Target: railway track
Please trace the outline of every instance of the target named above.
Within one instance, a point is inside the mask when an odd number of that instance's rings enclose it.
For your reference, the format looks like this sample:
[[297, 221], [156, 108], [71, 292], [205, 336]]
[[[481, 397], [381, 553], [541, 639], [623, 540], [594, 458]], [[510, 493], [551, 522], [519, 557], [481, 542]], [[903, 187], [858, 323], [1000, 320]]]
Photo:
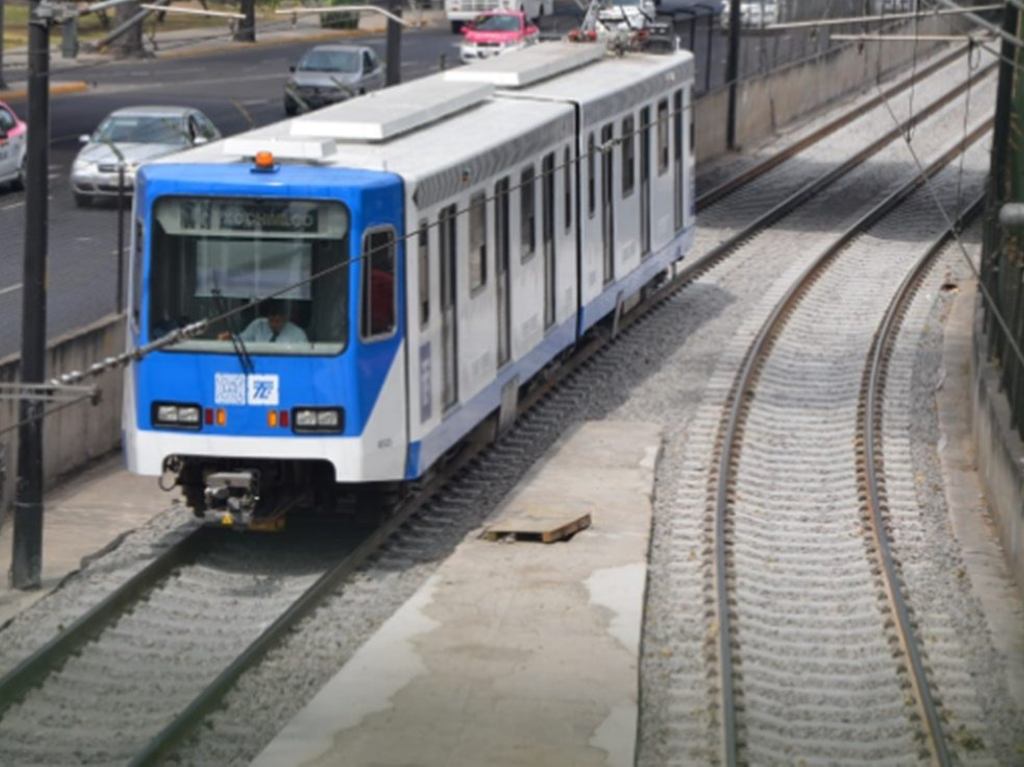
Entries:
[[[142, 744], [130, 763], [153, 764], [175, 750], [205, 717], [216, 708], [228, 690], [298, 623], [358, 569], [446, 483], [457, 485], [459, 472], [479, 456], [479, 448], [465, 451], [445, 472], [405, 501], [380, 528], [353, 544], [352, 550], [340, 561], [307, 578], [300, 594], [275, 604], [262, 622], [270, 626], [260, 631], [230, 663], [210, 670], [214, 681], [203, 686], [177, 714], [166, 711], [161, 716], [166, 723], [153, 738]], [[218, 531], [199, 529], [153, 563], [0, 680], [0, 718], [53, 679], [59, 680], [67, 664], [80, 661], [108, 635], [118, 637], [118, 627], [125, 617], [142, 613], [168, 580], [182, 580], [182, 573], [216, 548], [226, 538]], [[795, 192], [683, 271], [629, 313], [620, 324], [624, 330], [698, 276], [707, 271], [754, 235], [778, 221], [901, 136], [915, 122], [909, 121], [889, 133], [885, 141], [875, 142], [842, 165], [842, 172], [834, 171]], [[601, 350], [607, 342], [603, 336], [591, 339], [543, 385], [534, 390], [521, 407], [523, 413]], [[928, 107], [928, 117], [937, 113], [986, 74], [979, 71], [970, 84], [960, 85]], [[744, 173], [745, 185], [779, 167], [783, 159]], [[831, 131], [818, 131], [817, 142], [849, 123], [856, 116], [847, 116], [833, 122]], [[716, 192], [719, 202], [739, 186]], [[794, 156], [809, 144], [803, 144], [801, 149], [788, 148], [785, 160]], [[933, 71], [941, 71], [940, 61]]]
[[[842, 445], [841, 432], [787, 414], [805, 408], [816, 412], [841, 407], [851, 365], [831, 367], [806, 360], [821, 353], [807, 334], [815, 322], [812, 312], [835, 311], [835, 303], [808, 299], [852, 244], [897, 210], [925, 181], [921, 176], [910, 180], [861, 217], [806, 267], [779, 300], [747, 349], [723, 409], [713, 470], [709, 476], [707, 531], [714, 557], [722, 760], [727, 765], [780, 762], [787, 758], [888, 759], [902, 750], [912, 758], [919, 742], [935, 764], [952, 764], [942, 723], [887, 532], [880, 432], [885, 366], [902, 311], [927, 267], [953, 234], [946, 230], [906, 275], [872, 343], [858, 401], [855, 462]], [[844, 459], [856, 467], [858, 486], [846, 503], [860, 507], [863, 552], [850, 556], [849, 521], [820, 521], [814, 512], [829, 508], [832, 475]], [[795, 450], [803, 427], [811, 433], [804, 439], [826, 454], [821, 462], [796, 466], [778, 456], [780, 450]], [[932, 178], [990, 129], [988, 120], [929, 165], [924, 175]], [[793, 665], [793, 646], [809, 656], [794, 685], [781, 683], [779, 668]], [[871, 712], [849, 710], [833, 718], [815, 711], [814, 706], [842, 708], [841, 699], [876, 708]], [[916, 713], [903, 711], [901, 686], [890, 684], [896, 676], [906, 680]], [[828, 674], [851, 687], [834, 696], [814, 686], [827, 685]], [[854, 656], [874, 658], [860, 681], [848, 660]], [[890, 722], [901, 719], [913, 733], [908, 739]], [[887, 645], [894, 674], [885, 675]], [[797, 337], [783, 347], [781, 339], [787, 331]], [[795, 314], [809, 314], [793, 329]], [[784, 505], [777, 516], [770, 512], [777, 503]], [[865, 551], [871, 566], [862, 568]], [[872, 678], [881, 665], [883, 678]], [[866, 576], [875, 592], [865, 589]], [[846, 752], [836, 742], [853, 746]]]

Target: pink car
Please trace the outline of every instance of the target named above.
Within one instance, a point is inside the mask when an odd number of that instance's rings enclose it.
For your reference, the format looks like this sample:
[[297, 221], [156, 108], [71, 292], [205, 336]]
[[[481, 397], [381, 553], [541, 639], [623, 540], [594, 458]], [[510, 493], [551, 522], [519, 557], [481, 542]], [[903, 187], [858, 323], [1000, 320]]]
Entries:
[[492, 57], [511, 50], [515, 50], [536, 43], [539, 39], [539, 29], [528, 21], [524, 13], [508, 11], [496, 11], [481, 15], [461, 29], [464, 39], [460, 47], [460, 57], [464, 64]]
[[0, 184], [9, 183], [19, 189], [25, 187], [27, 124], [19, 119], [12, 108], [0, 100]]

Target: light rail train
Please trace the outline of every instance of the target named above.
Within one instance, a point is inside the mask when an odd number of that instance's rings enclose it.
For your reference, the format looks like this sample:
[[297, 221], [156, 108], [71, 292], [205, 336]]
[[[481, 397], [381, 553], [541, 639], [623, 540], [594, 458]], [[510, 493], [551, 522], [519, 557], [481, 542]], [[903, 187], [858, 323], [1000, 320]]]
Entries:
[[125, 376], [124, 446], [130, 471], [175, 479], [195, 513], [221, 523], [256, 526], [281, 515], [291, 504], [328, 504], [348, 487], [397, 487], [420, 478], [482, 423], [507, 419], [526, 385], [684, 256], [692, 242], [695, 220], [692, 100], [693, 60], [689, 52], [609, 54], [601, 44], [542, 43], [498, 58], [436, 74], [159, 160], [139, 169], [135, 196], [129, 343], [136, 347], [197, 320], [231, 314], [205, 334], [151, 353], [131, 365]]

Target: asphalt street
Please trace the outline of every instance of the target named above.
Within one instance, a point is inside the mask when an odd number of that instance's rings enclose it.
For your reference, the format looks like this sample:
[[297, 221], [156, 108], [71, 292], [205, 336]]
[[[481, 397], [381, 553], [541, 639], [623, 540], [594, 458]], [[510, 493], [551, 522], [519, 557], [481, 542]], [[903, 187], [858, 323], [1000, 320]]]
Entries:
[[[142, 105], [179, 105], [199, 108], [211, 118], [225, 136], [283, 119], [283, 87], [289, 68], [309, 46], [308, 42], [278, 42], [268, 45], [230, 45], [217, 51], [125, 62], [111, 62], [60, 71], [52, 80], [86, 80], [94, 86], [86, 93], [56, 96], [51, 99], [51, 135], [47, 326], [51, 339], [93, 322], [115, 309], [117, 276], [117, 213], [113, 203], [81, 209], [75, 207], [68, 181], [69, 168], [80, 145], [78, 136], [91, 133], [107, 114], [118, 107]], [[0, 188], [0, 338], [0, 358], [20, 349], [21, 303], [21, 277], [23, 262], [24, 194]], [[458, 37], [445, 28], [412, 30], [403, 35], [402, 79], [409, 80], [437, 71], [443, 54], [448, 66], [458, 65]], [[724, 82], [725, 37], [716, 26], [709, 32], [706, 18], [691, 31], [689, 17], [682, 15], [675, 27], [684, 47], [695, 46], [698, 93]], [[749, 73], [764, 65], [765, 40], [753, 35], [745, 40], [744, 60]], [[562, 2], [558, 13], [541, 24], [546, 32], [563, 31], [574, 24], [575, 13]], [[372, 45], [383, 58], [384, 36], [369, 35], [348, 41]], [[15, 100], [11, 105], [24, 117], [27, 104]]]

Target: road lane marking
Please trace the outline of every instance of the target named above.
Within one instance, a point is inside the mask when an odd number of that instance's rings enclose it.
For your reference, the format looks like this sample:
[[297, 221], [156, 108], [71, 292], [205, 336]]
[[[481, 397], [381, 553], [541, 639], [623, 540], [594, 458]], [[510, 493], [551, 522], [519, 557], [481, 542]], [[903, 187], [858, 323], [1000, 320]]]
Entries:
[[0, 208], [0, 211], [12, 210], [21, 207], [25, 205], [24, 200], [19, 202], [13, 203]]
[[0, 296], [19, 290], [23, 287], [23, 283], [17, 283], [1, 289], [0, 290]]

